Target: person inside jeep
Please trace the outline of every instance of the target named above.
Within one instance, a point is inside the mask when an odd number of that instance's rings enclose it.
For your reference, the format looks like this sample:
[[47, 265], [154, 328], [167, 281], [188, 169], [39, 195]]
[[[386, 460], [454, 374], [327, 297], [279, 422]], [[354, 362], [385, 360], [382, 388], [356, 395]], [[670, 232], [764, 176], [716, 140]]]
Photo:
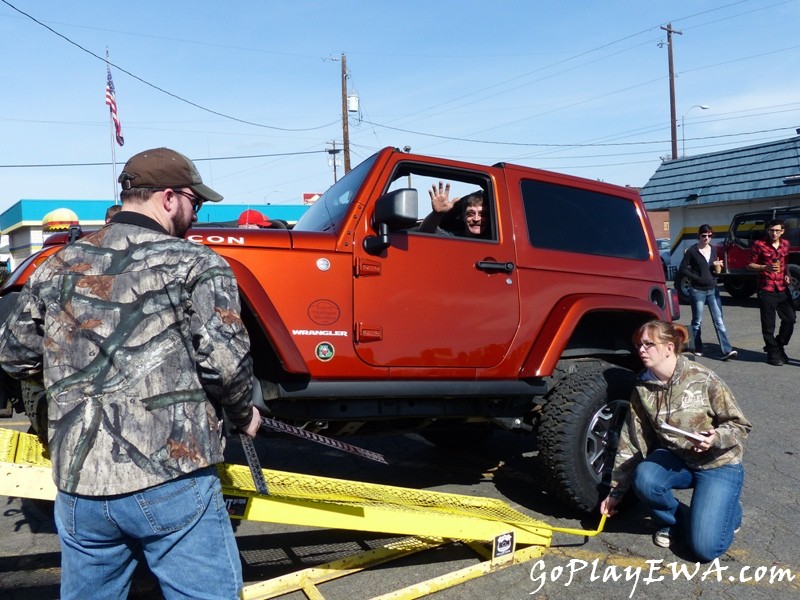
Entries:
[[257, 210], [249, 209], [242, 212], [238, 217], [237, 224], [237, 228], [260, 229], [264, 229], [268, 228], [275, 229], [286, 229], [288, 228], [285, 222], [281, 220], [269, 218]]
[[439, 235], [491, 239], [491, 230], [483, 190], [479, 190], [460, 198], [450, 198], [450, 184], [439, 181], [438, 186], [434, 184], [429, 191], [431, 201], [432, 211], [423, 220], [417, 230], [424, 233], [434, 233]]
[[272, 226], [272, 222], [259, 211], [248, 209], [241, 213], [237, 221], [237, 226], [240, 228], [251, 228], [253, 229], [268, 228]]
[[105, 224], [109, 223], [113, 216], [122, 210], [121, 204], [114, 204], [109, 207], [106, 211], [105, 216]]

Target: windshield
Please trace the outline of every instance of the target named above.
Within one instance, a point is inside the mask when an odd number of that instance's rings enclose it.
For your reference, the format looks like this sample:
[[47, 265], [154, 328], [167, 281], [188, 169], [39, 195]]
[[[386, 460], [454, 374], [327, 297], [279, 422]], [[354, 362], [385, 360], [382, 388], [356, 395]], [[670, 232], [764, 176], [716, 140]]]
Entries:
[[339, 225], [351, 202], [357, 193], [379, 154], [376, 153], [355, 167], [346, 175], [327, 190], [305, 213], [294, 226], [293, 231], [327, 231], [335, 233], [338, 229]]

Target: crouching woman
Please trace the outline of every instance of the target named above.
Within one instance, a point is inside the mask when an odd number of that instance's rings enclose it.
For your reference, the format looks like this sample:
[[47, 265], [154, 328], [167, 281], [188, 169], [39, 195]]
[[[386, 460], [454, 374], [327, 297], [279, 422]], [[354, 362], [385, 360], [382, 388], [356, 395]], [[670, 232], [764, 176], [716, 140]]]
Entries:
[[[742, 510], [740, 499], [744, 477], [742, 461], [743, 442], [752, 427], [739, 408], [728, 386], [711, 370], [682, 356], [681, 351], [688, 339], [688, 330], [680, 325], [655, 320], [643, 324], [634, 335], [633, 344], [646, 369], [640, 375], [631, 398], [631, 408], [623, 428], [612, 474], [611, 490], [601, 504], [601, 512], [609, 517], [616, 514], [619, 502], [630, 487], [649, 510], [658, 528], [654, 536], [654, 544], [669, 547], [678, 524], [685, 530], [691, 548], [700, 561], [710, 561], [727, 551], [741, 522]], [[687, 523], [679, 523], [678, 503], [673, 489], [693, 489]], [[665, 424], [696, 435], [692, 437], [664, 428]]]

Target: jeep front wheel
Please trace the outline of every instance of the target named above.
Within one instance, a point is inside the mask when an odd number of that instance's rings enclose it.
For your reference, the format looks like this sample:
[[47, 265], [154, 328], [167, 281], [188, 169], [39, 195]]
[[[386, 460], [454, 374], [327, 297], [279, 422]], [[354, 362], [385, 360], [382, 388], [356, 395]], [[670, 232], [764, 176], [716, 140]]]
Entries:
[[595, 510], [607, 491], [620, 431], [627, 414], [633, 377], [630, 371], [608, 365], [604, 368], [580, 370], [562, 380], [549, 395], [539, 420], [538, 431], [539, 458], [546, 477], [553, 491], [570, 506], [586, 512]]

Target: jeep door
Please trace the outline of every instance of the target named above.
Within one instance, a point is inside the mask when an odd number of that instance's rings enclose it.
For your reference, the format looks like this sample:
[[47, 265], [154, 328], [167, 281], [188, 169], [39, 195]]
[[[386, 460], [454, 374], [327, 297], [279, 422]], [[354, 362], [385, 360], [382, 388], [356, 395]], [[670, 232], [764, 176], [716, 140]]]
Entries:
[[725, 252], [726, 268], [729, 274], [742, 272], [749, 275], [746, 268], [752, 259], [752, 250], [753, 242], [758, 239], [764, 239], [766, 224], [773, 216], [772, 212], [751, 213], [735, 216], [730, 228], [725, 243]]
[[[482, 237], [466, 237], [460, 212], [453, 210], [441, 221], [439, 232], [426, 233], [413, 229], [390, 232], [390, 246], [378, 255], [368, 254], [358, 240], [354, 249], [354, 336], [356, 351], [362, 360], [374, 366], [403, 367], [461, 368], [470, 369], [492, 367], [501, 362], [514, 338], [520, 319], [519, 295], [515, 266], [516, 258], [505, 199], [499, 198], [490, 170], [479, 172], [432, 164], [419, 164], [401, 155], [392, 168], [390, 178], [375, 191], [377, 195], [399, 188], [413, 188], [418, 190], [420, 220], [431, 211], [430, 189], [441, 181], [450, 184], [450, 198], [482, 192], [484, 217], [489, 222]], [[365, 223], [364, 235], [375, 235], [369, 223]]]

